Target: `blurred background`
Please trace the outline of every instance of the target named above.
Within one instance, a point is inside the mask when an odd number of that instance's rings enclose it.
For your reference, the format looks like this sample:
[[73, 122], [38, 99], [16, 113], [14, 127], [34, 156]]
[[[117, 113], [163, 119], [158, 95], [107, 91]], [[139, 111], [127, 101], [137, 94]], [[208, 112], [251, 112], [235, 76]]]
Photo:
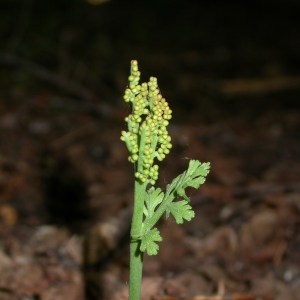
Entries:
[[[298, 102], [293, 94], [298, 88], [297, 76], [299, 71], [299, 1], [231, 1], [224, 3], [220, 1], [104, 1], [85, 1], [81, 0], [63, 1], [3, 1], [1, 3], [1, 62], [3, 73], [2, 92], [21, 90], [35, 94], [42, 93], [54, 95], [69, 95], [80, 101], [84, 98], [95, 98], [115, 106], [120, 105], [120, 95], [126, 85], [129, 61], [136, 58], [140, 63], [146, 79], [151, 74], [156, 74], [167, 98], [172, 97], [173, 103], [181, 103], [183, 107], [205, 108], [205, 116], [213, 114], [207, 106], [210, 102], [210, 108], [227, 110], [247, 108], [260, 104], [257, 108], [266, 109], [278, 107], [296, 108]], [[228, 101], [228, 97], [239, 96], [248, 97], [254, 93], [256, 97], [250, 101]], [[255, 80], [244, 87], [243, 82], [225, 81], [230, 79]], [[272, 94], [272, 106], [266, 98], [257, 100], [268, 92]], [[273, 95], [284, 91], [289, 93], [285, 97]], [[292, 77], [290, 82], [286, 77]]]
[[[229, 295], [234, 299], [300, 299], [300, 224], [299, 220], [300, 204], [300, 20], [300, 2], [296, 0], [251, 1], [107, 0], [0, 0], [0, 273], [9, 274], [0, 281], [0, 299], [51, 299], [54, 293], [56, 299], [93, 299], [127, 299], [122, 289], [126, 288], [128, 240], [120, 238], [126, 233], [133, 193], [132, 166], [128, 163], [126, 149], [118, 139], [130, 107], [123, 101], [131, 60], [138, 59], [142, 83], [152, 76], [157, 77], [160, 89], [173, 111], [173, 118], [169, 129], [173, 144], [172, 152], [162, 164], [159, 183], [161, 187], [186, 168], [190, 158], [211, 162], [212, 169], [205, 185], [198, 191], [190, 191], [191, 201], [198, 217], [181, 228], [172, 221], [162, 221], [162, 229], [165, 239], [158, 257], [145, 259], [145, 273], [153, 290], [145, 292], [144, 299], [176, 299], [206, 294], [224, 296]], [[109, 243], [99, 229], [117, 215], [125, 231], [117, 235], [121, 242]], [[41, 270], [47, 270], [49, 276], [41, 283]], [[24, 284], [24, 272], [31, 275]], [[97, 244], [93, 251], [88, 243]], [[84, 265], [88, 272], [81, 272]]]

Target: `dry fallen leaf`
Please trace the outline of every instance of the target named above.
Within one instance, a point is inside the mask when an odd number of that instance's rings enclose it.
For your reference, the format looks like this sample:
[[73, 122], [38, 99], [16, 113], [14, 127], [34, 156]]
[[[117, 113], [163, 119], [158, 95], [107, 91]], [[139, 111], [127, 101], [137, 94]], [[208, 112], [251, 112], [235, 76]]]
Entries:
[[16, 224], [18, 217], [18, 215], [16, 211], [12, 206], [5, 204], [0, 206], [0, 220], [1, 218], [4, 224], [4, 225], [13, 226]]

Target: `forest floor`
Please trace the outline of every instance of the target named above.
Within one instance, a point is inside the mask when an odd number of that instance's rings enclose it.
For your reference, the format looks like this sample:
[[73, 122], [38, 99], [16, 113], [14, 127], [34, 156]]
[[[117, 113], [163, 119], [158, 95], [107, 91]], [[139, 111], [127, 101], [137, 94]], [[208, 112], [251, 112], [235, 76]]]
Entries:
[[[171, 52], [136, 48], [124, 47], [124, 53], [144, 53], [137, 56], [142, 74], [147, 80], [148, 74], [157, 77], [162, 94], [166, 97], [174, 114], [169, 127], [173, 147], [171, 152], [161, 164], [158, 185], [162, 188], [186, 168], [190, 159], [211, 163], [211, 171], [201, 189], [187, 191], [196, 217], [179, 227], [171, 217], [161, 220], [158, 226], [163, 238], [158, 255], [153, 257], [145, 256], [142, 295], [142, 300], [300, 300], [300, 114], [299, 107], [300, 73], [287, 57], [298, 47], [288, 43], [296, 32], [291, 30], [291, 36], [280, 50], [275, 42], [267, 49], [249, 34], [247, 43], [241, 38], [240, 48], [231, 48], [230, 44], [219, 47], [213, 39], [210, 44], [215, 51], [192, 51], [188, 47]], [[47, 83], [42, 86], [31, 80], [22, 86], [20, 77], [11, 85], [7, 79], [0, 95], [0, 300], [127, 300], [129, 231], [133, 192], [133, 169], [127, 159], [128, 153], [120, 138], [120, 132], [125, 129], [124, 119], [130, 108], [121, 100], [129, 68], [123, 68], [125, 55], [103, 62], [99, 77], [100, 95], [94, 96], [93, 79], [83, 89], [80, 81], [59, 75], [47, 68], [20, 60], [16, 55], [2, 52], [0, 58], [6, 69], [19, 64], [24, 72], [33, 73]], [[274, 21], [271, 14], [262, 14], [260, 27]], [[19, 70], [9, 70], [8, 78], [13, 78]], [[232, 17], [229, 10], [213, 12], [218, 16], [227, 13]], [[106, 78], [104, 69], [107, 65], [111, 66]], [[235, 10], [241, 15], [244, 11], [241, 6]], [[110, 90], [114, 91], [111, 98], [105, 99]], [[66, 92], [59, 94], [53, 85]], [[243, 23], [241, 18], [237, 18], [236, 23]], [[194, 8], [185, 8], [192, 14]], [[228, 33], [233, 31], [228, 24]], [[77, 88], [71, 92], [74, 83]]]

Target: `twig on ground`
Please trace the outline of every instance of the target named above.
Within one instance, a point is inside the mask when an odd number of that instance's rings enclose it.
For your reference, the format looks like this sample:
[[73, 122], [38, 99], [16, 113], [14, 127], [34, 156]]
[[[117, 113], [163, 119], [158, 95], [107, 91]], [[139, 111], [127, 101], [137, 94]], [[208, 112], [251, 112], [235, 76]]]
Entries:
[[264, 184], [247, 187], [239, 187], [232, 190], [232, 195], [235, 197], [242, 197], [252, 195], [272, 194], [274, 193], [285, 192], [300, 191], [300, 183], [293, 183], [289, 184]]
[[0, 64], [4, 64], [15, 67], [20, 67], [25, 69], [32, 74], [40, 79], [48, 82], [77, 97], [87, 101], [84, 102], [60, 97], [53, 97], [49, 99], [49, 108], [62, 109], [69, 108], [72, 110], [78, 110], [93, 114], [116, 119], [123, 119], [124, 112], [118, 112], [118, 109], [114, 108], [110, 105], [100, 101], [96, 95], [92, 92], [78, 83], [71, 80], [68, 80], [62, 76], [48, 70], [44, 67], [28, 60], [9, 53], [0, 52]]
[[279, 77], [277, 78], [268, 78], [248, 79], [244, 79], [224, 80], [219, 82], [219, 90], [221, 94], [231, 97], [252, 94], [250, 95], [257, 94], [261, 94], [265, 93], [276, 92], [286, 90], [300, 90], [300, 77]]
[[70, 132], [55, 140], [51, 143], [51, 148], [55, 151], [61, 150], [61, 149], [66, 147], [73, 143], [75, 139], [76, 140], [80, 138], [86, 136], [89, 134], [93, 134], [99, 129], [95, 123], [91, 122], [92, 123], [88, 123], [85, 125]]
[[26, 70], [40, 79], [49, 82], [58, 87], [68, 92], [73, 95], [77, 96], [86, 100], [92, 100], [97, 99], [97, 96], [95, 95], [89, 90], [75, 82], [67, 80], [63, 77], [52, 72], [40, 65], [23, 58], [17, 56], [9, 53], [0, 52], [0, 63], [16, 67], [21, 67], [26, 69]]

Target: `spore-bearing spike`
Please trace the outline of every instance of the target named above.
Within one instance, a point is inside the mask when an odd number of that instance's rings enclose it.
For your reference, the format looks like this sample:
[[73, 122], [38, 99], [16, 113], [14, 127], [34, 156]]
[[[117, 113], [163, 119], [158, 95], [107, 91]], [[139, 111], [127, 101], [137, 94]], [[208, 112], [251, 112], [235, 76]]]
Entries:
[[[131, 102], [132, 108], [132, 114], [125, 118], [128, 128], [128, 132], [122, 131], [121, 136], [121, 140], [125, 142], [130, 153], [129, 160], [135, 165], [135, 169], [140, 171], [135, 173], [135, 177], [142, 182], [146, 181], [153, 186], [158, 177], [158, 166], [153, 164], [155, 158], [160, 161], [164, 159], [165, 155], [169, 153], [172, 146], [170, 142], [171, 140], [166, 128], [171, 118], [172, 113], [167, 102], [160, 93], [158, 86], [156, 77], [150, 77], [147, 83], [139, 84], [140, 77], [140, 73], [138, 69], [138, 64], [136, 60], [132, 60], [130, 76], [128, 78], [129, 86], [125, 91], [124, 97], [125, 102]], [[143, 139], [143, 145], [140, 144]]]

